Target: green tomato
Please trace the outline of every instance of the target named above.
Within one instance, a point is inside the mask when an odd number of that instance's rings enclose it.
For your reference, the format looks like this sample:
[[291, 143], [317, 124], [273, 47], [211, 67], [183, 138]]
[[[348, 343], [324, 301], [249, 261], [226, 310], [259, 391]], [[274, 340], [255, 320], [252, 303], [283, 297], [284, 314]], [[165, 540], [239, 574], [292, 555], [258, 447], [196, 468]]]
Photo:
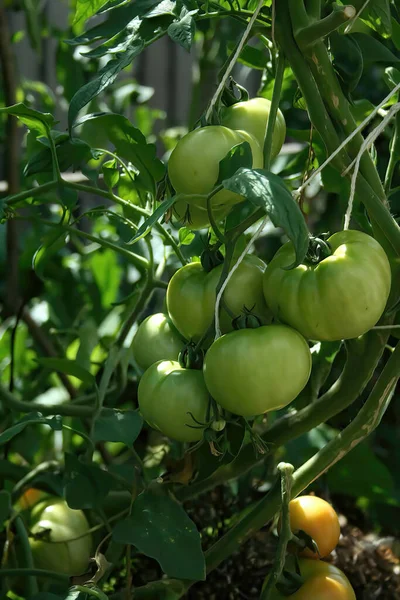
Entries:
[[30, 530], [33, 535], [44, 536], [38, 539], [30, 538], [30, 544], [34, 561], [35, 567], [41, 569], [50, 570], [68, 575], [80, 575], [88, 570], [92, 547], [92, 538], [90, 533], [78, 539], [72, 540], [90, 530], [85, 514], [80, 510], [71, 509], [63, 499], [51, 497], [36, 504], [31, 511], [30, 520]]
[[225, 409], [235, 414], [247, 417], [261, 414], [282, 408], [294, 400], [306, 385], [311, 371], [311, 354], [307, 343], [303, 337], [295, 330], [283, 325], [272, 325], [251, 329], [243, 329], [226, 334], [216, 340], [211, 346], [206, 355], [203, 368], [206, 385], [213, 398]]
[[168, 316], [162, 313], [157, 313], [146, 318], [139, 326], [132, 343], [132, 350], [134, 358], [141, 369], [146, 370], [154, 363], [161, 360], [177, 360], [180, 352], [186, 343], [172, 324]]
[[[267, 126], [270, 110], [271, 102], [264, 98], [259, 97], [246, 101], [239, 102], [225, 109], [222, 114], [222, 125], [232, 129], [237, 129], [244, 130], [255, 137], [262, 150], [263, 149]], [[273, 136], [271, 153], [271, 157], [275, 158], [279, 153], [285, 140], [286, 132], [286, 126], [284, 117], [281, 111], [278, 109]]]
[[[192, 230], [197, 230], [210, 227], [207, 209], [204, 207], [193, 204], [189, 204], [184, 201], [178, 201], [173, 206], [172, 219], [178, 226], [185, 227]], [[217, 223], [224, 219], [230, 210], [230, 206], [223, 206], [221, 207], [213, 207], [213, 217]]]
[[[332, 564], [317, 560], [309, 559], [300, 559], [299, 562], [300, 573], [304, 581], [303, 585], [294, 593], [288, 596], [281, 594], [275, 587], [270, 596], [270, 600], [283, 600], [287, 599], [296, 600], [356, 600], [355, 593], [349, 581], [343, 572], [338, 568]], [[269, 575], [265, 580], [263, 588], [268, 583]]]
[[[174, 274], [169, 283], [166, 296], [167, 308], [173, 324], [185, 338], [197, 342], [203, 336], [212, 323], [214, 315], [216, 296], [216, 288], [223, 268], [221, 264], [208, 273], [203, 269], [200, 263], [191, 263], [181, 268]], [[266, 265], [262, 260], [253, 255], [247, 255], [231, 277], [224, 291], [223, 300], [227, 308], [235, 317], [240, 315], [244, 308], [252, 309], [264, 324], [270, 322], [271, 316], [265, 302], [262, 290], [262, 278]], [[221, 306], [220, 318], [221, 331], [227, 332], [232, 330], [232, 316]]]
[[[222, 126], [207, 126], [190, 132], [181, 139], [172, 152], [168, 162], [168, 172], [171, 183], [177, 193], [195, 196], [191, 198], [187, 197], [187, 202], [206, 209], [206, 199], [196, 195], [208, 195], [216, 185], [219, 175], [219, 163], [232, 148], [246, 141], [250, 144], [253, 155], [253, 168], [261, 168], [263, 164], [263, 155], [262, 150], [254, 137], [245, 132], [234, 131]], [[213, 198], [213, 207], [229, 206], [243, 201], [243, 197], [239, 195], [224, 189], [217, 193]]]
[[264, 294], [268, 305], [277, 318], [298, 330], [305, 337], [312, 340], [331, 341], [355, 338], [365, 333], [375, 325], [383, 313], [389, 295], [391, 283], [391, 273], [389, 261], [383, 249], [378, 242], [367, 234], [357, 231], [342, 231], [331, 236], [328, 241], [332, 251], [332, 255], [324, 259], [317, 265], [310, 266], [303, 264], [291, 270], [284, 269], [295, 261], [295, 253], [292, 243], [287, 243], [281, 248], [268, 266], [264, 275]]
[[139, 407], [143, 417], [149, 425], [171, 438], [183, 442], [190, 442], [199, 441], [203, 435], [203, 429], [196, 429], [190, 426], [198, 426], [196, 420], [201, 423], [206, 423], [209, 397], [202, 372], [198, 370], [184, 368], [176, 361], [159, 361], [151, 366], [144, 374], [139, 382], [138, 395]]

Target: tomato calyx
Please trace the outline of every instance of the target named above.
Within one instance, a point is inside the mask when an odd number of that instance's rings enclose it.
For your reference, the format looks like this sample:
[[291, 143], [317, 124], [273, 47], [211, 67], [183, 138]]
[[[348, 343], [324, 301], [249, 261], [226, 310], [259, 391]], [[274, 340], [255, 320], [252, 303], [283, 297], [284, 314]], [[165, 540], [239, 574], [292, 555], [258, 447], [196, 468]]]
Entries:
[[299, 572], [295, 572], [284, 569], [282, 573], [275, 586], [280, 593], [285, 596], [290, 596], [294, 594], [301, 588], [304, 583], [304, 579]]
[[307, 549], [319, 555], [319, 550], [317, 544], [311, 536], [302, 530], [296, 530], [293, 534], [290, 544], [296, 547], [298, 552]]
[[[227, 107], [242, 101], [249, 101], [249, 94], [246, 88], [239, 84], [230, 76], [228, 85], [226, 85], [223, 91], [221, 99], [223, 104]], [[237, 92], [239, 93], [239, 97], [237, 97]]]
[[332, 250], [327, 240], [330, 234], [321, 234], [320, 238], [311, 236], [310, 238], [308, 250], [305, 258], [304, 263], [310, 266], [315, 266], [332, 254]]
[[232, 325], [235, 330], [246, 329], [256, 329], [262, 326], [262, 323], [258, 316], [252, 313], [252, 309], [247, 309], [245, 306], [242, 314], [232, 320]]
[[224, 257], [218, 248], [214, 247], [209, 247], [202, 252], [200, 260], [201, 260], [201, 264], [205, 272], [209, 272], [224, 262]]
[[183, 368], [188, 369], [192, 369], [201, 370], [203, 367], [204, 355], [204, 351], [192, 342], [188, 342], [180, 353], [178, 359], [179, 363]]

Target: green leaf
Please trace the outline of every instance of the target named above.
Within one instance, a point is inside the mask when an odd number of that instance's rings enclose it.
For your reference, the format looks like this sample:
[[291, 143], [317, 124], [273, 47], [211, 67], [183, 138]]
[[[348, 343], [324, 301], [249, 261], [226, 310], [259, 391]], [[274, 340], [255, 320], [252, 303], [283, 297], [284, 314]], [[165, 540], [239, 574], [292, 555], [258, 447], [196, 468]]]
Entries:
[[183, 7], [179, 20], [169, 25], [167, 32], [169, 36], [172, 40], [180, 45], [189, 52], [193, 42], [195, 34], [195, 22], [193, 15], [197, 14], [198, 9], [190, 11], [188, 11]]
[[75, 28], [81, 29], [83, 26], [85, 21], [92, 17], [95, 14], [107, 3], [107, 0], [76, 0], [76, 6], [75, 13], [72, 25]]
[[[365, 13], [363, 12], [360, 18], [384, 37], [390, 37], [392, 33], [391, 20], [390, 0], [370, 0]], [[369, 15], [365, 18], [365, 14]]]
[[159, 3], [159, 0], [134, 0], [136, 1], [123, 6], [118, 7], [110, 12], [108, 19], [90, 29], [85, 33], [70, 40], [65, 40], [65, 42], [71, 45], [77, 45], [88, 44], [100, 39], [110, 39], [120, 33], [134, 18], [142, 16]]
[[281, 178], [274, 174], [262, 169], [251, 169], [241, 168], [229, 179], [222, 182], [225, 188], [243, 196], [252, 202], [255, 206], [263, 208], [275, 226], [283, 229], [294, 245], [296, 254], [296, 260], [293, 267], [301, 263], [304, 259], [308, 250], [309, 234], [304, 218], [298, 205], [294, 200]]
[[359, 82], [364, 69], [363, 55], [359, 46], [355, 38], [350, 35], [341, 35], [337, 32], [333, 32], [330, 37], [330, 41], [331, 51], [334, 57], [333, 65], [335, 69], [342, 81], [344, 86], [344, 91], [348, 93], [354, 90]]
[[116, 54], [127, 50], [130, 45], [132, 45], [135, 40], [140, 40], [141, 37], [139, 32], [142, 22], [138, 17], [136, 17], [130, 21], [123, 30], [113, 37], [107, 42], [84, 54], [85, 58], [98, 58], [108, 54]]
[[19, 103], [12, 106], [0, 108], [0, 113], [10, 114], [15, 116], [31, 130], [36, 132], [42, 136], [48, 136], [48, 131], [47, 126], [49, 129], [54, 126], [56, 122], [54, 118], [51, 114], [37, 111], [28, 107], [22, 103]]
[[253, 203], [246, 199], [244, 202], [234, 205], [234, 206], [229, 213], [226, 219], [225, 226], [225, 233], [233, 229], [239, 225], [248, 217], [255, 212], [256, 209]]
[[[61, 172], [66, 171], [72, 167], [74, 170], [80, 168], [82, 163], [86, 163], [93, 158], [98, 158], [98, 153], [91, 149], [89, 145], [85, 142], [76, 138], [71, 140], [67, 134], [64, 135], [56, 145], [56, 151]], [[50, 148], [46, 148], [33, 155], [25, 166], [23, 174], [27, 177], [40, 173], [48, 172], [52, 172], [53, 166], [52, 156]]]
[[101, 298], [101, 303], [103, 307], [108, 309], [117, 299], [120, 284], [123, 271], [118, 261], [118, 257], [114, 251], [110, 249], [104, 249], [93, 254], [88, 258], [87, 263], [91, 268], [95, 282], [100, 292]]
[[400, 58], [396, 57], [383, 43], [369, 35], [357, 32], [351, 36], [357, 43], [362, 53], [365, 66], [374, 64], [375, 63], [383, 63], [389, 65], [396, 65], [400, 62]]
[[53, 256], [59, 252], [65, 245], [68, 233], [63, 229], [62, 223], [56, 228], [46, 235], [42, 244], [35, 253], [32, 260], [32, 267], [38, 277], [44, 281], [47, 279], [46, 271], [46, 267]]
[[[330, 469], [327, 474], [327, 483], [332, 493], [344, 493], [351, 496], [357, 497], [364, 496], [372, 500], [379, 500], [387, 504], [388, 499], [393, 497], [395, 492], [393, 478], [388, 468], [376, 455], [371, 448], [368, 442], [364, 442], [359, 444]], [[365, 477], [365, 473], [368, 473], [368, 478]]]
[[[261, 50], [247, 44], [244, 47], [239, 56], [238, 61], [239, 62], [250, 68], [259, 70], [264, 71], [269, 58], [265, 50]], [[235, 44], [228, 44], [229, 51], [233, 52], [236, 48]]]
[[174, 0], [163, 0], [160, 2], [158, 2], [156, 6], [147, 12], [143, 15], [146, 19], [159, 17], [165, 15], [175, 15], [175, 11], [177, 2]]
[[143, 491], [134, 502], [130, 517], [116, 524], [113, 533], [113, 539], [120, 543], [133, 545], [141, 552], [157, 560], [165, 573], [171, 577], [184, 579], [205, 580], [205, 561], [201, 546], [200, 536], [194, 524], [180, 505], [169, 496], [158, 495], [149, 491]]
[[189, 229], [185, 227], [181, 227], [183, 228], [180, 228], [178, 233], [179, 241], [180, 245], [188, 245], [192, 242], [195, 237], [195, 234]]
[[397, 21], [392, 17], [391, 21], [392, 23], [392, 40], [398, 51], [399, 49], [400, 51], [400, 23]]
[[11, 497], [9, 492], [1, 489], [0, 494], [0, 532], [4, 530], [4, 522], [9, 518], [11, 510]]
[[90, 465], [82, 463], [75, 455], [65, 453], [65, 473], [67, 481], [65, 487], [65, 497], [70, 508], [77, 509], [85, 509], [100, 508], [112, 487], [113, 483], [113, 479], [110, 474], [92, 463]]
[[99, 114], [91, 114], [79, 121], [78, 125], [93, 121], [97, 127], [101, 129], [102, 133], [113, 145], [118, 156], [125, 159], [133, 165], [140, 172], [135, 177], [135, 182], [139, 188], [145, 191], [149, 191], [155, 195], [156, 187], [156, 182], [162, 179], [165, 171], [164, 164], [156, 157], [156, 148], [154, 144], [148, 144], [142, 132], [131, 124], [129, 120], [124, 116], [112, 113], [103, 113]]
[[94, 441], [121, 442], [128, 446], [132, 446], [141, 431], [143, 423], [143, 419], [137, 411], [129, 410], [124, 411], [110, 408], [103, 408], [99, 417], [95, 422], [94, 435]]
[[7, 429], [0, 434], [0, 445], [8, 442], [14, 437], [23, 431], [28, 425], [35, 424], [45, 424], [50, 426], [54, 430], [61, 430], [61, 421], [59, 417], [54, 417], [50, 419], [45, 418], [41, 413], [36, 412], [34, 413], [30, 413], [26, 415], [11, 427]]
[[102, 68], [94, 79], [79, 89], [72, 99], [69, 107], [68, 116], [68, 124], [70, 132], [73, 124], [80, 110], [84, 107], [94, 98], [112, 84], [120, 72], [130, 64], [135, 56], [137, 56], [144, 49], [144, 42], [141, 40], [135, 40], [130, 48], [123, 53], [119, 53]]
[[233, 176], [240, 167], [251, 169], [253, 161], [252, 151], [249, 142], [242, 142], [231, 149], [223, 159], [219, 162], [219, 174], [217, 182], [217, 186], [225, 180]]
[[117, 185], [119, 180], [120, 174], [118, 169], [116, 165], [116, 160], [112, 159], [102, 164], [102, 171], [104, 178], [105, 183], [107, 187], [111, 190]]
[[144, 586], [141, 586], [135, 589], [135, 600], [177, 600], [182, 597], [185, 591], [184, 581], [174, 580], [167, 579], [167, 580], [151, 582]]
[[70, 375], [75, 377], [86, 384], [91, 385], [95, 384], [95, 378], [88, 370], [84, 368], [76, 361], [61, 358], [45, 357], [37, 357], [37, 362], [48, 369]]
[[156, 222], [169, 210], [178, 199], [178, 196], [174, 196], [163, 201], [152, 214], [139, 228], [136, 234], [129, 243], [131, 244], [135, 243], [145, 236], [151, 229]]

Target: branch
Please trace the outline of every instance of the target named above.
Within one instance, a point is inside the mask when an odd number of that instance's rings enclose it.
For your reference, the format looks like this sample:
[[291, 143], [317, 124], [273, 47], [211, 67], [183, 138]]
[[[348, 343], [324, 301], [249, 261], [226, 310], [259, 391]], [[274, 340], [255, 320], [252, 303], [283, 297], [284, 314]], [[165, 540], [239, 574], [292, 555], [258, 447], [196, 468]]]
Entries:
[[270, 170], [271, 154], [274, 130], [276, 123], [276, 118], [279, 107], [279, 103], [281, 94], [283, 78], [285, 69], [285, 57], [280, 53], [278, 57], [275, 79], [272, 98], [268, 120], [266, 134], [263, 151], [264, 155], [264, 167], [266, 170]]
[[[18, 276], [18, 237], [17, 224], [10, 219], [7, 223], [6, 240], [7, 262], [7, 277], [5, 297], [5, 305], [6, 313], [12, 315], [17, 313], [20, 305]], [[6, 11], [5, 7], [0, 7], [0, 65], [3, 76], [4, 103], [9, 106], [16, 103], [16, 92], [17, 84], [14, 65], [14, 59], [11, 47]], [[4, 174], [7, 180], [9, 193], [13, 194], [17, 193], [19, 186], [19, 140], [17, 119], [11, 115], [7, 115], [6, 122], [4, 146]]]
[[280, 577], [284, 568], [286, 555], [287, 546], [293, 537], [290, 524], [290, 513], [289, 506], [291, 498], [291, 492], [294, 468], [291, 464], [285, 463], [281, 463], [277, 466], [281, 479], [281, 510], [282, 514], [281, 523], [281, 527], [278, 546], [272, 571], [269, 576], [268, 582], [262, 592], [260, 600], [269, 600], [272, 591]]
[[333, 5], [333, 11], [326, 17], [320, 20], [308, 23], [306, 27], [300, 28], [296, 27], [294, 30], [295, 34], [295, 38], [299, 46], [303, 49], [312, 45], [326, 37], [345, 23], [353, 18], [356, 14], [356, 10], [352, 5], [345, 6]]
[[19, 412], [28, 413], [35, 411], [37, 411], [45, 415], [59, 415], [64, 416], [89, 417], [93, 415], [93, 408], [89, 406], [81, 406], [73, 404], [63, 404], [50, 406], [34, 402], [26, 402], [18, 399], [0, 384], [0, 398], [1, 402], [12, 410]]

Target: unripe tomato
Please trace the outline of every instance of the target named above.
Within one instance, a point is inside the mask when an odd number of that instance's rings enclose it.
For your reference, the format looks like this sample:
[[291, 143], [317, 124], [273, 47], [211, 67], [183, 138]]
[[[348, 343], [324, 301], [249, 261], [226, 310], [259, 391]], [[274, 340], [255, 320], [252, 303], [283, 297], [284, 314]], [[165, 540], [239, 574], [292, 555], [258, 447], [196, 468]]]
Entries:
[[151, 366], [143, 375], [139, 383], [138, 394], [139, 407], [142, 415], [149, 425], [171, 438], [183, 442], [199, 441], [203, 435], [203, 429], [196, 429], [192, 427], [198, 425], [191, 415], [200, 423], [206, 423], [209, 397], [202, 372], [198, 370], [182, 368], [178, 361], [159, 361]]
[[238, 415], [248, 417], [280, 409], [294, 400], [307, 383], [311, 369], [311, 354], [305, 339], [296, 331], [284, 325], [271, 325], [252, 329], [243, 329], [223, 335], [212, 344], [206, 355], [203, 368], [206, 385], [213, 398], [225, 409]]
[[85, 514], [80, 510], [71, 509], [63, 499], [51, 497], [36, 504], [31, 511], [30, 520], [30, 530], [33, 535], [44, 535], [37, 539], [30, 538], [30, 544], [34, 561], [35, 567], [41, 569], [50, 570], [71, 576], [81, 574], [88, 570], [92, 547], [92, 539], [90, 533], [78, 539], [73, 539], [84, 534], [90, 529]]
[[305, 495], [294, 499], [289, 503], [291, 529], [294, 534], [299, 531], [303, 531], [307, 534], [316, 542], [319, 551], [319, 555], [307, 548], [301, 552], [301, 556], [317, 559], [328, 556], [335, 549], [340, 537], [340, 526], [338, 517], [332, 506], [324, 500], [318, 497]]
[[[210, 227], [210, 225], [207, 208], [202, 206], [198, 206], [193, 203], [189, 205], [186, 201], [178, 201], [173, 206], [172, 219], [178, 226], [185, 227], [192, 230], [196, 230]], [[214, 219], [217, 223], [226, 217], [230, 210], [230, 206], [223, 206], [219, 207], [213, 207], [213, 215]]]
[[[222, 114], [222, 125], [234, 129], [244, 130], [255, 137], [262, 149], [264, 145], [271, 103], [268, 99], [259, 97], [246, 101], [239, 102], [225, 109]], [[273, 136], [271, 155], [274, 159], [279, 153], [285, 140], [286, 132], [286, 126], [284, 117], [281, 111], [278, 109]]]
[[[249, 142], [253, 155], [253, 168], [259, 168], [263, 166], [263, 152], [255, 138], [245, 132], [237, 131], [221, 126], [207, 126], [190, 132], [181, 139], [172, 152], [168, 162], [168, 172], [171, 183], [177, 193], [192, 195], [205, 195], [210, 193], [216, 185], [219, 174], [219, 163], [233, 147], [245, 141]], [[228, 190], [223, 189], [213, 197], [213, 206], [231, 205], [243, 201], [243, 197]], [[204, 198], [188, 198], [187, 202], [206, 208], [206, 202]]]
[[[349, 581], [343, 572], [335, 566], [326, 562], [308, 559], [300, 559], [299, 564], [301, 576], [304, 580], [304, 584], [294, 593], [288, 596], [284, 595], [274, 588], [270, 596], [270, 600], [283, 600], [287, 599], [294, 600], [357, 600], [354, 591]], [[269, 579], [269, 575], [264, 582], [264, 587]]]
[[146, 318], [139, 326], [132, 343], [132, 349], [135, 360], [144, 371], [157, 361], [164, 360], [177, 360], [180, 352], [186, 343], [172, 324], [168, 316], [162, 313], [157, 313]]
[[355, 338], [365, 333], [375, 325], [383, 313], [389, 295], [391, 283], [391, 273], [388, 259], [383, 249], [375, 239], [365, 233], [357, 231], [342, 231], [331, 236], [328, 241], [333, 253], [317, 265], [309, 266], [304, 263], [291, 270], [284, 269], [294, 262], [295, 252], [291, 242], [282, 246], [268, 266], [264, 275], [264, 294], [268, 305], [274, 314], [282, 321], [295, 328], [305, 337], [312, 340], [330, 341]]
[[[168, 285], [166, 298], [168, 311], [174, 325], [185, 338], [197, 342], [207, 330], [213, 321], [216, 297], [216, 289], [223, 266], [219, 265], [211, 271], [207, 273], [199, 263], [191, 263], [179, 269], [173, 276]], [[234, 316], [238, 316], [245, 307], [254, 311], [261, 319], [263, 323], [269, 323], [271, 316], [262, 293], [262, 278], [266, 263], [254, 255], [247, 255], [233, 274], [226, 287], [223, 296], [224, 302]], [[220, 308], [221, 330], [227, 332], [232, 330], [232, 319], [223, 307]]]

